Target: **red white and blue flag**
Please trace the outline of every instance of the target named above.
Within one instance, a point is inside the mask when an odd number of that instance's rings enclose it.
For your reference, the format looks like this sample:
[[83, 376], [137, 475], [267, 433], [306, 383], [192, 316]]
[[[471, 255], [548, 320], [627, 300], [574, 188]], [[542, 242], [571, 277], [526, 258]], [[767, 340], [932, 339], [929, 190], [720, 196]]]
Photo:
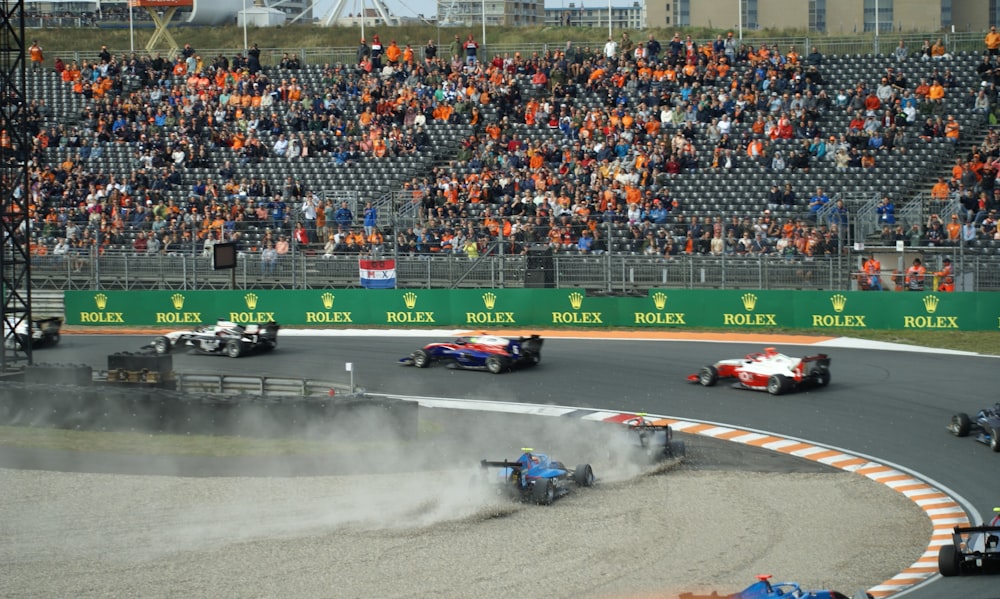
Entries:
[[376, 288], [383, 289], [396, 287], [396, 276], [395, 259], [378, 260], [360, 259], [359, 263], [360, 275], [360, 283], [363, 288]]

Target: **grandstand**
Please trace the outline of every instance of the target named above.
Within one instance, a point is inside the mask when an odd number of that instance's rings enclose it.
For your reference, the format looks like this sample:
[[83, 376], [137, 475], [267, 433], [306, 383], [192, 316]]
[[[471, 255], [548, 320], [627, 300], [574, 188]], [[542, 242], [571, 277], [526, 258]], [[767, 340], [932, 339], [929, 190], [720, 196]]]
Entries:
[[[993, 78], [976, 69], [984, 60], [978, 52], [953, 51], [941, 58], [864, 54], [799, 56], [782, 43], [744, 48], [732, 65], [710, 45], [655, 57], [605, 56], [584, 51], [512, 52], [472, 67], [444, 56], [426, 62], [418, 52], [391, 72], [352, 64], [303, 64], [286, 54], [278, 63], [258, 65], [249, 57], [185, 56], [156, 67], [152, 57], [108, 56], [27, 73], [37, 145], [29, 151], [33, 167], [35, 280], [41, 288], [186, 288], [224, 285], [207, 270], [205, 247], [220, 237], [237, 238], [242, 254], [239, 284], [292, 287], [356, 286], [358, 254], [397, 257], [402, 286], [529, 286], [532, 257], [552, 255], [556, 275], [541, 283], [613, 292], [636, 292], [652, 286], [851, 289], [858, 264], [854, 245], [895, 247], [880, 235], [875, 209], [885, 194], [892, 198], [908, 251], [955, 256], [980, 290], [1000, 288], [994, 261], [1000, 242], [979, 227], [988, 213], [962, 207], [962, 195], [994, 187], [953, 177], [952, 163], [979, 154], [976, 171], [1000, 156], [997, 145], [982, 145], [997, 98]], [[929, 216], [952, 213], [977, 224], [976, 240], [928, 245]], [[312, 195], [332, 208], [313, 222], [299, 209], [302, 199]], [[269, 243], [279, 248], [279, 267], [264, 277], [259, 258]], [[381, 241], [369, 238], [362, 215], [369, 201], [377, 211]], [[946, 85], [943, 98], [916, 97], [921, 79]], [[945, 198], [932, 200], [928, 194], [938, 175], [952, 182]], [[816, 212], [807, 206], [819, 187], [831, 200]], [[345, 202], [354, 218], [338, 227], [331, 218]], [[791, 206], [771, 193], [772, 186], [796, 195]], [[870, 106], [886, 77], [892, 94]], [[843, 165], [831, 158], [837, 145], [852, 155]], [[762, 156], [749, 157], [746, 145], [760, 139]], [[887, 141], [879, 148], [868, 143], [875, 128]], [[877, 124], [851, 128], [859, 113]], [[763, 232], [757, 247], [737, 240]], [[816, 156], [817, 140], [828, 144], [828, 156]], [[950, 115], [961, 132], [948, 137]], [[292, 237], [301, 222], [309, 238]], [[988, 101], [986, 110], [975, 100], [980, 90]], [[585, 229], [592, 246], [580, 249]]]

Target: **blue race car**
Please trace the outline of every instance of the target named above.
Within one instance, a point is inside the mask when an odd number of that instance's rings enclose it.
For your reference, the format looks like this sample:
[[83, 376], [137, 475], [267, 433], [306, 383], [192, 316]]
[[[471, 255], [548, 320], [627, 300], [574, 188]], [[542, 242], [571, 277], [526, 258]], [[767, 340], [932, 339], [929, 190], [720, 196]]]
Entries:
[[[740, 592], [730, 596], [730, 599], [774, 599], [781, 598], [818, 599], [849, 599], [845, 594], [831, 590], [802, 590], [797, 582], [770, 582], [771, 575], [757, 575], [758, 581]], [[871, 595], [861, 589], [851, 599], [872, 599]]]
[[402, 364], [425, 368], [436, 362], [443, 363], [452, 368], [483, 370], [498, 374], [523, 366], [534, 366], [540, 362], [543, 340], [538, 334], [525, 337], [510, 338], [491, 335], [478, 335], [458, 338], [450, 342], [429, 344], [415, 351], [409, 356], [400, 360]]
[[975, 440], [987, 445], [995, 452], [1000, 452], [1000, 401], [992, 407], [980, 410], [973, 421], [967, 413], [958, 413], [953, 416], [947, 428], [953, 434], [958, 437], [966, 437], [972, 432], [976, 433]]
[[592, 468], [589, 464], [582, 464], [573, 469], [568, 468], [560, 462], [550, 459], [548, 455], [536, 453], [530, 448], [522, 448], [522, 455], [515, 461], [495, 461], [481, 460], [481, 468], [486, 472], [496, 468], [495, 476], [491, 482], [497, 485], [498, 494], [508, 496], [515, 500], [550, 505], [556, 498], [568, 493], [570, 483], [583, 487], [591, 487], [596, 480]]

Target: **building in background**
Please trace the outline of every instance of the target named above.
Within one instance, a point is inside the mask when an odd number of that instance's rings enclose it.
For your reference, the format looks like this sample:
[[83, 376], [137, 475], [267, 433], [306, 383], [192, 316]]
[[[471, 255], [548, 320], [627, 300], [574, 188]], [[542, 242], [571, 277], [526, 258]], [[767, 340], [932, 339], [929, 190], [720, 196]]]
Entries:
[[544, 0], [470, 0], [437, 0], [438, 24], [442, 26], [459, 26], [482, 25], [485, 17], [486, 26], [539, 26], [543, 24], [545, 16]]
[[876, 25], [881, 33], [922, 31], [926, 32], [947, 31], [974, 31], [987, 29], [989, 24], [1000, 22], [1000, 3], [996, 0], [661, 0], [657, 2], [647, 2], [647, 26], [653, 28], [685, 27], [689, 26], [736, 30], [740, 25], [740, 10], [742, 10], [742, 27], [746, 30], [768, 29], [789, 30], [804, 30], [837, 34], [849, 34], [876, 31]]
[[646, 29], [646, 11], [647, 3], [638, 1], [616, 6], [612, 4], [610, 11], [607, 3], [600, 0], [591, 0], [590, 3], [580, 0], [562, 2], [560, 6], [546, 6], [544, 22], [546, 26], [581, 27], [604, 29], [608, 28], [609, 12], [613, 30], [627, 30]]

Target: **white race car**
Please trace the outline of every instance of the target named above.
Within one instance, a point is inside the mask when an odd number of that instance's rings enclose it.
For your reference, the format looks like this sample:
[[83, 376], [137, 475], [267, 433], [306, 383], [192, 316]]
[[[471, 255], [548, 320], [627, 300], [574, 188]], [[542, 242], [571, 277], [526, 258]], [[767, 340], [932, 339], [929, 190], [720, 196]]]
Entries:
[[[5, 326], [5, 348], [10, 349], [16, 349], [30, 343], [31, 348], [35, 349], [57, 345], [61, 339], [60, 331], [64, 319], [60, 317], [48, 317], [50, 318], [32, 319], [30, 328], [26, 320], [21, 321], [14, 329], [13, 335], [8, 335], [9, 329]], [[20, 338], [20, 345], [15, 337]]]
[[270, 351], [277, 347], [278, 324], [273, 322], [243, 325], [220, 319], [214, 324], [187, 331], [176, 331], [157, 337], [142, 349], [151, 349], [160, 354], [167, 354], [179, 348], [195, 348], [199, 353], [222, 354], [235, 358], [256, 351]]
[[798, 358], [788, 356], [779, 352], [774, 348], [765, 348], [762, 353], [747, 354], [744, 358], [723, 360], [702, 368], [699, 372], [688, 376], [689, 381], [699, 383], [704, 386], [714, 386], [722, 377], [735, 379], [733, 387], [767, 392], [773, 395], [778, 395], [805, 387], [823, 387], [830, 383], [830, 358], [825, 354], [820, 354]]

